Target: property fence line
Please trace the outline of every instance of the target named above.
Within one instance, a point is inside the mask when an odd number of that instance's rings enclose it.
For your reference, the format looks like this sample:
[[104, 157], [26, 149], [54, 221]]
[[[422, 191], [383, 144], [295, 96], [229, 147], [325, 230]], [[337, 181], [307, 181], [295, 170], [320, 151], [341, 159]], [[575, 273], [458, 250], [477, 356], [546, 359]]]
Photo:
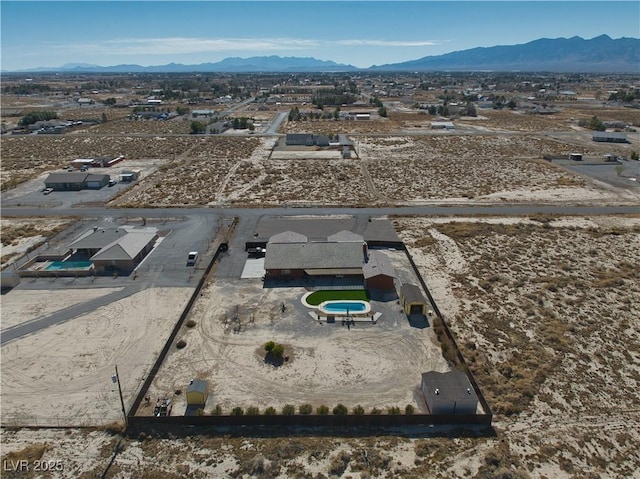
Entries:
[[15, 416], [3, 414], [0, 423], [0, 427], [6, 428], [43, 427], [49, 428], [98, 427], [110, 425], [119, 421], [122, 422], [122, 418], [107, 418], [102, 416]]
[[453, 346], [455, 351], [458, 362], [463, 366], [465, 374], [466, 374], [473, 388], [486, 415], [490, 418], [492, 418], [492, 411], [473, 375], [469, 369], [464, 358], [460, 352], [458, 345], [449, 328], [431, 293], [417, 267], [410, 253], [405, 246], [404, 250], [407, 257], [418, 278], [418, 279], [432, 306], [434, 312], [439, 319], [445, 334]]

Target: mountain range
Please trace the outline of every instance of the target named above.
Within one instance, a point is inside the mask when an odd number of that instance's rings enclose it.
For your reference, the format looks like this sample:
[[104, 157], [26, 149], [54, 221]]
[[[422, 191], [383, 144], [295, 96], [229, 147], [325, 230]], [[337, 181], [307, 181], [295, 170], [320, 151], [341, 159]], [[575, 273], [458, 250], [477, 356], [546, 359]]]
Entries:
[[266, 56], [245, 58], [231, 57], [215, 63], [204, 63], [193, 65], [174, 63], [147, 67], [133, 64], [106, 66], [87, 64], [69, 64], [56, 68], [42, 67], [23, 71], [27, 72], [148, 73], [223, 72], [297, 72], [416, 71], [518, 71], [600, 73], [640, 73], [640, 38], [625, 38], [613, 39], [605, 34], [591, 39], [578, 37], [549, 39], [543, 38], [523, 44], [504, 46], [480, 47], [434, 56], [429, 56], [406, 62], [372, 66], [363, 70], [349, 65], [307, 57], [292, 57]]

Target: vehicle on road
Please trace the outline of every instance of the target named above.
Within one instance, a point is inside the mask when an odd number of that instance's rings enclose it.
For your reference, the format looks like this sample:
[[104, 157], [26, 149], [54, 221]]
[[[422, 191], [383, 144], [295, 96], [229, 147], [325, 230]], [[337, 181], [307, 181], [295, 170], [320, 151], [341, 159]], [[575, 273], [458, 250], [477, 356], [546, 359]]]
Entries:
[[53, 188], [48, 187], [43, 190], [43, 194], [46, 195], [47, 195], [53, 192], [54, 191]]

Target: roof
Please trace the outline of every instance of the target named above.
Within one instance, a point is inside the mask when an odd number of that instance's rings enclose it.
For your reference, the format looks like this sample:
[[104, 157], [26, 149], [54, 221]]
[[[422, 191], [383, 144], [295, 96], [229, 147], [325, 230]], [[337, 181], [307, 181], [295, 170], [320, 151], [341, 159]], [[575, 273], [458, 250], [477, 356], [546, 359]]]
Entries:
[[477, 401], [478, 397], [470, 383], [466, 374], [458, 370], [454, 370], [443, 373], [433, 371], [422, 373], [423, 392], [434, 400], [437, 395], [439, 400], [448, 400], [455, 401], [461, 398], [467, 398], [471, 397]]
[[357, 242], [362, 244], [364, 240], [362, 236], [347, 230], [343, 230], [327, 237], [327, 242]]
[[206, 393], [207, 391], [208, 385], [207, 381], [202, 380], [198, 379], [194, 379], [189, 385], [187, 389], [187, 393], [192, 392], [197, 392]]
[[155, 240], [156, 236], [155, 231], [134, 231], [127, 232], [125, 236], [119, 238], [104, 247], [97, 253], [91, 257], [91, 260], [130, 260], [136, 257], [151, 241]]
[[292, 231], [287, 231], [274, 235], [269, 238], [269, 243], [306, 243], [308, 239], [306, 236]]
[[73, 249], [100, 249], [110, 244], [114, 241], [126, 235], [128, 231], [123, 228], [96, 228], [98, 229], [90, 230], [83, 235], [77, 240], [70, 244], [69, 247]]
[[592, 135], [593, 138], [613, 138], [626, 139], [628, 135], [624, 132], [613, 132], [599, 131], [595, 131]]
[[106, 174], [89, 174], [86, 179], [87, 182], [92, 181], [103, 181], [105, 178], [109, 180], [110, 176]]
[[369, 258], [368, 262], [364, 264], [362, 270], [364, 278], [366, 279], [382, 275], [391, 277], [395, 277], [395, 270], [384, 253], [377, 251], [369, 251]]
[[89, 173], [83, 172], [53, 172], [46, 178], [45, 183], [84, 183]]
[[361, 268], [364, 261], [361, 243], [314, 242], [310, 243], [271, 243], [267, 244], [264, 267], [268, 270], [273, 269], [338, 269]]
[[408, 284], [402, 284], [401, 289], [401, 294], [405, 301], [409, 303], [422, 303], [426, 304], [426, 300], [419, 287], [415, 285], [406, 283]]

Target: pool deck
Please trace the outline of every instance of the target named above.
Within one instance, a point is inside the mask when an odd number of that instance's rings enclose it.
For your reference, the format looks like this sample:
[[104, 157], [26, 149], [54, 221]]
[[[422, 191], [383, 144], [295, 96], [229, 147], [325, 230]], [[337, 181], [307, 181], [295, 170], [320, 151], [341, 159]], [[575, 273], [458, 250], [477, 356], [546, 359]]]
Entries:
[[316, 311], [309, 311], [308, 314], [312, 317], [314, 321], [322, 323], [327, 323], [329, 317], [333, 317], [336, 323], [346, 321], [352, 322], [372, 324], [376, 324], [379, 319], [383, 314], [379, 312], [372, 313], [368, 313], [363, 316], [348, 315], [350, 316], [333, 316], [321, 315]]

